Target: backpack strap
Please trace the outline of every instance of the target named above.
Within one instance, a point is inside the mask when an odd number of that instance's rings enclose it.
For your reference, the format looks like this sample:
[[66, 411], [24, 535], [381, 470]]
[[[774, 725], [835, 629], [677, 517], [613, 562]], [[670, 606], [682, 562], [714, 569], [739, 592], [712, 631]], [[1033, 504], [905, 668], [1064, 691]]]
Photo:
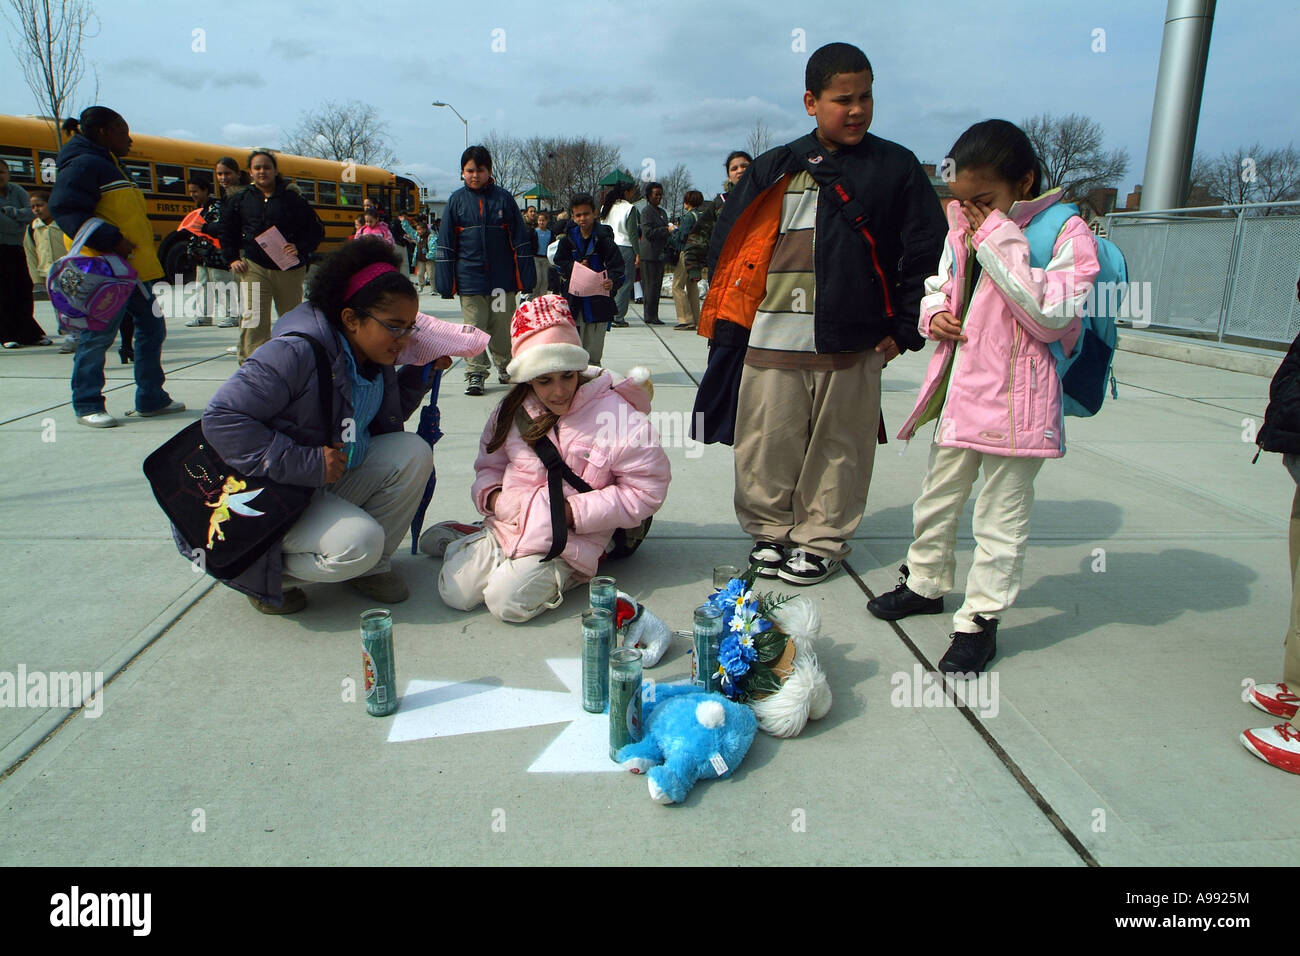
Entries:
[[326, 423], [327, 435], [333, 435], [333, 376], [329, 357], [321, 342], [316, 337], [297, 331], [284, 333], [286, 337], [292, 336], [304, 339], [309, 342], [315, 357], [320, 405], [323, 418]]
[[[546, 468], [552, 530], [552, 545], [542, 561], [550, 561], [562, 553], [567, 544], [568, 531], [565, 516], [562, 482], [567, 482], [580, 493], [593, 491], [592, 487], [573, 472], [563, 460], [558, 450], [547, 436], [542, 436], [531, 446]], [[533, 420], [520, 407], [516, 419], [522, 435], [533, 425]]]
[[786, 146], [817, 183], [849, 224], [850, 229], [861, 237], [867, 246], [874, 270], [879, 279], [886, 315], [893, 319], [894, 309], [888, 283], [880, 262], [874, 238], [870, 232], [867, 209], [854, 194], [851, 185], [842, 174], [839, 163], [834, 154], [824, 148], [814, 135], [807, 134]]
[[1033, 218], [1023, 231], [1030, 246], [1032, 268], [1044, 269], [1051, 260], [1056, 241], [1068, 220], [1079, 214], [1078, 207], [1072, 204], [1059, 201]]

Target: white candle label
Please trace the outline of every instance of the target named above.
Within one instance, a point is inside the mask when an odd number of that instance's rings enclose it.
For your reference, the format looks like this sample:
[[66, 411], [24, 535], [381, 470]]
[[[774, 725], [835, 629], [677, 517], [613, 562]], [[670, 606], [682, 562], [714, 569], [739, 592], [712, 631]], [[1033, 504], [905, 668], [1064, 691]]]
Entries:
[[710, 757], [710, 762], [718, 775], [720, 776], [726, 773], [728, 769], [727, 764], [720, 754], [716, 753]]

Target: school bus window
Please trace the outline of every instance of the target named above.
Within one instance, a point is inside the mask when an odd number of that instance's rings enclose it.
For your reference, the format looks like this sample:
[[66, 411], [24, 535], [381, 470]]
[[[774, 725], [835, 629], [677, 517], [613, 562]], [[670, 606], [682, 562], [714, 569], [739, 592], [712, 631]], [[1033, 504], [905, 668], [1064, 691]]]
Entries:
[[154, 165], [157, 178], [157, 191], [161, 193], [184, 195], [186, 191], [186, 185], [183, 167], [174, 165], [158, 163]]
[[149, 164], [123, 161], [122, 165], [130, 177], [135, 186], [145, 192], [151, 192], [153, 188], [152, 183], [152, 171]]
[[303, 179], [296, 179], [295, 182], [299, 188], [304, 198], [310, 203], [315, 203], [315, 188], [314, 181]]
[[0, 159], [8, 165], [11, 176], [14, 180], [29, 181], [34, 181], [34, 165], [30, 151], [26, 151], [11, 147], [0, 147]]
[[317, 181], [318, 200], [319, 204], [334, 205], [338, 204], [337, 189], [335, 183], [329, 182]]
[[339, 184], [339, 191], [340, 196], [339, 205], [361, 208], [363, 202], [362, 191], [362, 187], [358, 184]]

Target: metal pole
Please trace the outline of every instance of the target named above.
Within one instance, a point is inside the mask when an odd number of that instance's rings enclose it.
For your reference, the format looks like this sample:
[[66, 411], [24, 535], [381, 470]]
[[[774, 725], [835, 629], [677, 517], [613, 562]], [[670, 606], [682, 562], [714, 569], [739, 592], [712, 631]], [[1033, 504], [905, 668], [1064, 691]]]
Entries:
[[1197, 129], [1216, 0], [1168, 0], [1146, 160], [1140, 210], [1180, 208], [1186, 199]]

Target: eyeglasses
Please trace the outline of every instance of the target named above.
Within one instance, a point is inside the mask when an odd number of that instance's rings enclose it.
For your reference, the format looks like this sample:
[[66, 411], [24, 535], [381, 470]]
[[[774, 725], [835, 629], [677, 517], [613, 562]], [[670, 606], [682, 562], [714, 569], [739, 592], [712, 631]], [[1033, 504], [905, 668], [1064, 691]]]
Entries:
[[401, 340], [410, 336], [416, 329], [415, 325], [405, 327], [399, 326], [391, 326], [369, 313], [365, 312], [359, 313], [365, 317], [373, 320], [383, 328], [396, 340]]

